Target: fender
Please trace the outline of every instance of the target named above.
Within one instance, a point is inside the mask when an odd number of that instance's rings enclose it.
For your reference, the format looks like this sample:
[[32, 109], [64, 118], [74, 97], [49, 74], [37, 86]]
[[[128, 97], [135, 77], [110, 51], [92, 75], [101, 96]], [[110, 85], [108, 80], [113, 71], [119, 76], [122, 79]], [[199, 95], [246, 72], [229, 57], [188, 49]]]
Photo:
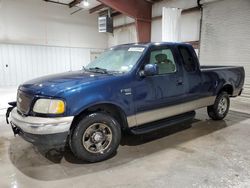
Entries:
[[124, 115], [128, 116], [127, 115], [123, 107], [119, 104], [109, 101], [95, 101], [95, 102], [84, 105], [82, 108], [80, 108], [77, 110], [75, 115], [74, 116], [80, 115], [83, 111], [85, 111], [90, 108], [94, 106], [101, 105], [112, 105], [120, 109], [124, 114]]
[[231, 82], [231, 84], [227, 82], [222, 85], [224, 86], [218, 87], [216, 89], [216, 94], [217, 96], [220, 92], [224, 90], [228, 92], [226, 93], [233, 95], [233, 94], [235, 90], [235, 88]]

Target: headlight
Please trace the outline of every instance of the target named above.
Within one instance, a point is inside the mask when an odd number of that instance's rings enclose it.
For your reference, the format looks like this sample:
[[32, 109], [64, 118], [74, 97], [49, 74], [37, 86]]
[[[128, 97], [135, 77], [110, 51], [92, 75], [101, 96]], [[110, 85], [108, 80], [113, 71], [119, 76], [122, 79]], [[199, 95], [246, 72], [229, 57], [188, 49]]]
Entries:
[[37, 113], [48, 114], [61, 114], [65, 112], [65, 105], [64, 101], [55, 99], [38, 99], [35, 104], [33, 108], [33, 111]]

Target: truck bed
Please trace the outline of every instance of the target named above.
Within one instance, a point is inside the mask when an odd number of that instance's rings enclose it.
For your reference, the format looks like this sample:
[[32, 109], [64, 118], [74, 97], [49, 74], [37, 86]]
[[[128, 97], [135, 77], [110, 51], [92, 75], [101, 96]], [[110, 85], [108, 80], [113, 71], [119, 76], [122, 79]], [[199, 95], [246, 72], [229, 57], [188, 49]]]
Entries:
[[[245, 75], [244, 68], [240, 66], [217, 66], [211, 65], [207, 66], [200, 66], [200, 68], [202, 75], [202, 79], [206, 86], [212, 88], [216, 86], [217, 88], [220, 88], [227, 84], [231, 85], [233, 87], [232, 89], [233, 91], [232, 96], [238, 96], [241, 92], [244, 83], [244, 79]], [[217, 89], [214, 93], [218, 93]]]

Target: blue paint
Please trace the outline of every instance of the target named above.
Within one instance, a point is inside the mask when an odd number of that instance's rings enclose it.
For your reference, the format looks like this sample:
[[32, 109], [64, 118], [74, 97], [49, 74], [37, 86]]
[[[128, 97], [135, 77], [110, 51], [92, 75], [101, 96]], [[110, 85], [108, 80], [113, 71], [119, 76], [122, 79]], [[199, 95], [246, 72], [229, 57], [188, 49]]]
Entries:
[[[108, 74], [89, 72], [84, 70], [47, 76], [35, 79], [27, 82], [20, 86], [19, 89], [33, 96], [33, 105], [37, 98], [41, 97], [58, 98], [62, 99], [66, 101], [66, 112], [62, 116], [75, 116], [79, 114], [84, 110], [93, 105], [107, 103], [116, 105], [122, 109], [127, 116], [141, 112], [161, 107], [180, 103], [207, 96], [215, 96], [226, 85], [232, 86], [233, 90], [233, 96], [237, 96], [240, 92], [244, 83], [244, 67], [200, 66], [195, 52], [191, 46], [187, 44], [175, 43], [147, 43], [145, 44], [130, 44], [122, 45], [112, 48], [114, 49], [134, 47], [143, 47], [145, 49], [135, 66], [127, 73], [120, 73]], [[177, 72], [169, 74], [142, 77], [139, 75], [144, 66], [149, 60], [149, 55], [151, 50], [160, 49], [164, 47], [171, 48], [175, 60]], [[183, 61], [178, 47], [186, 47], [192, 55], [196, 63], [197, 69], [191, 73], [186, 71], [183, 66]], [[30, 113], [32, 115], [32, 106]]]

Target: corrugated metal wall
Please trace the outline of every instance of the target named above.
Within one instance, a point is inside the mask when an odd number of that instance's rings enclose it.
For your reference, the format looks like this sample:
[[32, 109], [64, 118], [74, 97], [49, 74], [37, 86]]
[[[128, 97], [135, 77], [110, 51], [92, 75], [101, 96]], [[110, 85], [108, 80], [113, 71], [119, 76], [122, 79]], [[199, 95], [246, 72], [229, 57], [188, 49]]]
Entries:
[[250, 98], [250, 0], [221, 0], [210, 3], [204, 5], [203, 14], [202, 26], [201, 39], [200, 58], [201, 64], [216, 65], [227, 65], [244, 66], [246, 73], [245, 89], [243, 95]]
[[23, 45], [7, 44], [0, 44], [0, 87], [5, 86], [15, 86], [20, 84], [27, 80], [37, 77], [50, 74], [68, 71], [81, 69], [82, 67], [90, 62], [90, 55], [91, 51], [100, 51], [100, 50], [80, 48], [53, 47], [45, 46]]

